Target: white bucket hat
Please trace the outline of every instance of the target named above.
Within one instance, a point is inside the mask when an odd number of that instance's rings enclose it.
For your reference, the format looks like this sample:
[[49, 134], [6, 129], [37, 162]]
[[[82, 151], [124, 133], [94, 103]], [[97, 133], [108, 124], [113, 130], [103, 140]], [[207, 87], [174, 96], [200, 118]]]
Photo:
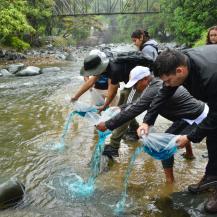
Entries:
[[126, 85], [125, 86], [126, 88], [130, 88], [134, 86], [137, 82], [145, 77], [150, 76], [151, 74], [150, 70], [149, 69], [149, 68], [141, 66], [137, 66], [131, 70], [130, 75], [130, 79]]

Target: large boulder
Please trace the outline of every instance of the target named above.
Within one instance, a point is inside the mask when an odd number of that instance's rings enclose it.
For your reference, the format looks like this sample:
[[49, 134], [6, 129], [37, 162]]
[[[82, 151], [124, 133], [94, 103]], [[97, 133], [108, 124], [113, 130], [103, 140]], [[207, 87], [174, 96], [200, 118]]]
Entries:
[[38, 67], [32, 66], [28, 66], [28, 67], [20, 71], [15, 74], [17, 76], [30, 76], [39, 75], [40, 73], [40, 68]]
[[23, 199], [25, 188], [23, 184], [15, 180], [10, 180], [6, 182], [1, 184], [0, 187], [0, 210], [1, 210], [16, 206], [18, 203], [19, 202]]
[[19, 71], [25, 67], [26, 66], [22, 63], [18, 63], [16, 64], [12, 64], [7, 67], [7, 69], [10, 73], [15, 74]]
[[73, 54], [71, 53], [69, 53], [66, 57], [67, 62], [68, 61], [72, 61], [76, 59], [75, 58]]
[[9, 71], [5, 69], [1, 69], [0, 72], [0, 76], [3, 77], [11, 76], [12, 75]]

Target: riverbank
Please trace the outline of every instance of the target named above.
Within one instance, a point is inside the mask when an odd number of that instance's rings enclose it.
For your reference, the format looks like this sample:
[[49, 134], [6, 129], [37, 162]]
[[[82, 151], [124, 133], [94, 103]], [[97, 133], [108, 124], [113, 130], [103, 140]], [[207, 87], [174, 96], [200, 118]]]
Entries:
[[14, 64], [18, 62], [21, 63], [22, 63], [26, 66], [32, 66], [30, 65], [41, 66], [45, 66], [43, 65], [49, 66], [60, 65], [65, 63], [68, 61], [64, 60], [56, 59], [56, 58], [49, 56], [45, 57], [28, 57], [27, 59], [19, 60], [0, 60], [0, 68], [2, 68], [8, 65]]
[[79, 49], [78, 49], [74, 47], [60, 48], [56, 48], [52, 46], [48, 46], [44, 48], [31, 49], [22, 53], [17, 52], [13, 50], [10, 50], [6, 48], [0, 48], [0, 68], [4, 68], [5, 66], [17, 63], [21, 63], [25, 65], [26, 66], [32, 66], [30, 65], [39, 66], [45, 66], [43, 65], [49, 66], [63, 64], [68, 61], [76, 61], [77, 57], [82, 54], [79, 55]]

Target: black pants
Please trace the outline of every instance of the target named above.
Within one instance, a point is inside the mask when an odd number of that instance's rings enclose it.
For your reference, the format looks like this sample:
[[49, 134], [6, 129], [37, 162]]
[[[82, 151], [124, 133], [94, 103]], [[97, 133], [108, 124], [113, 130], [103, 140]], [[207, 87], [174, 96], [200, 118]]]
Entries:
[[208, 175], [212, 175], [217, 176], [217, 130], [211, 132], [207, 135], [206, 142], [208, 153], [208, 162], [206, 168], [205, 174]]

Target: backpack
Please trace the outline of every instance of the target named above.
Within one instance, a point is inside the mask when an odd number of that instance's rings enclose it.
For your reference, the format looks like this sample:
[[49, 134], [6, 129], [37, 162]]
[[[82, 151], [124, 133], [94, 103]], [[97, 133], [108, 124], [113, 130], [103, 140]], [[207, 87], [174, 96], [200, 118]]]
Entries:
[[128, 52], [123, 52], [116, 55], [118, 56], [114, 57], [113, 57], [112, 61], [115, 63], [124, 64], [124, 63], [129, 64], [141, 65], [142, 66], [151, 67], [153, 64], [153, 60], [151, 60], [149, 56], [145, 56], [141, 51], [132, 51]]

